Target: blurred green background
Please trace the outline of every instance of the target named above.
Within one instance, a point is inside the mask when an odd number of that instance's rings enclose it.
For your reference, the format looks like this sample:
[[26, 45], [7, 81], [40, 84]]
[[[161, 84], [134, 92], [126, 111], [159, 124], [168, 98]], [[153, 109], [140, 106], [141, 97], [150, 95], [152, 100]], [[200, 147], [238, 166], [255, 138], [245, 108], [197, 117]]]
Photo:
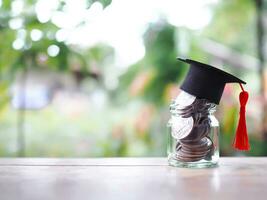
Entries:
[[179, 93], [179, 86], [189, 67], [175, 60], [177, 56], [188, 57], [217, 66], [242, 78], [249, 83], [244, 87], [250, 92], [250, 99], [247, 108], [247, 123], [251, 146], [251, 152], [236, 152], [231, 148], [238, 118], [239, 107], [238, 96], [240, 88], [237, 84], [227, 85], [216, 115], [220, 122], [220, 147], [221, 155], [227, 156], [242, 155], [267, 156], [267, 74], [265, 68], [266, 40], [267, 2], [260, 0], [162, 0], [156, 1], [102, 0], [0, 0], [0, 157], [86, 157], [119, 156], [166, 156], [167, 135], [166, 124], [170, 116], [168, 106]]

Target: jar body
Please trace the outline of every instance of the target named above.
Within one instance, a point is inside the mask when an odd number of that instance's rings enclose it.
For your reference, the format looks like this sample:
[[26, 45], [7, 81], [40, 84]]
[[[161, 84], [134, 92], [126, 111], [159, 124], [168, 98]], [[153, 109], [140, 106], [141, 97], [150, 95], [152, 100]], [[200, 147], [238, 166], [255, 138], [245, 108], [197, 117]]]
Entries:
[[189, 114], [185, 113], [181, 113], [174, 102], [170, 107], [171, 111], [171, 117], [167, 124], [168, 132], [168, 147], [167, 152], [169, 165], [178, 167], [199, 168], [213, 167], [218, 164], [219, 156], [219, 123], [213, 114], [215, 111], [216, 106], [206, 101], [196, 99], [195, 102], [202, 101], [198, 106], [194, 103], [186, 108]]

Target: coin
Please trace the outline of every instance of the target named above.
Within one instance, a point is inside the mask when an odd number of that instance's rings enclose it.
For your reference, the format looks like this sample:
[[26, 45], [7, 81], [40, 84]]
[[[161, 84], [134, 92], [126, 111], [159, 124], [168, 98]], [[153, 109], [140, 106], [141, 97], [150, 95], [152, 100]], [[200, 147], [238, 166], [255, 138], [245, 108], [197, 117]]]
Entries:
[[182, 90], [179, 94], [175, 100], [175, 104], [177, 107], [177, 109], [183, 109], [185, 107], [190, 105], [195, 101], [196, 97]]
[[173, 116], [171, 120], [172, 124], [172, 137], [173, 137], [178, 140], [182, 139], [188, 136], [190, 133], [193, 127], [193, 124], [194, 122], [192, 117], [186, 118], [181, 117], [183, 116]]

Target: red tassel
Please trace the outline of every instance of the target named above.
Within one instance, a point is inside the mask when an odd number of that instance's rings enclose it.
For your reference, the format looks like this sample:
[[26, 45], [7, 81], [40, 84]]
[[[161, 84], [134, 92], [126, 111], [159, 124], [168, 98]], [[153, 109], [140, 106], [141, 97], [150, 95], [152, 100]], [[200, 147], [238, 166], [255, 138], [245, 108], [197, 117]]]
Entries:
[[236, 132], [235, 138], [233, 143], [233, 147], [238, 150], [249, 150], [250, 148], [246, 125], [246, 115], [245, 117], [246, 111], [246, 104], [248, 100], [249, 95], [247, 91], [244, 90], [242, 85], [240, 84], [242, 91], [239, 96], [240, 106], [239, 119], [238, 126]]

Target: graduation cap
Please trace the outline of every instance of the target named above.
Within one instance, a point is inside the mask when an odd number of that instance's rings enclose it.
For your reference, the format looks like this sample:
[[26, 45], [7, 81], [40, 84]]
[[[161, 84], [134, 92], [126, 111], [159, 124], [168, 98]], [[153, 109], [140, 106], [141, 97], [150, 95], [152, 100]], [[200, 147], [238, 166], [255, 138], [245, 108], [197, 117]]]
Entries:
[[234, 148], [241, 150], [249, 150], [250, 147], [249, 144], [246, 125], [245, 112], [245, 108], [248, 98], [248, 92], [245, 91], [242, 85], [247, 83], [233, 75], [228, 73], [213, 66], [189, 59], [178, 58], [178, 60], [182, 61], [186, 63], [190, 64], [190, 68], [185, 79], [180, 88], [186, 92], [192, 95], [196, 96], [196, 98], [209, 100], [210, 102], [218, 105], [223, 94], [224, 88], [227, 83], [239, 83], [242, 90], [239, 96], [240, 104], [239, 122], [237, 127], [236, 134], [233, 144]]

